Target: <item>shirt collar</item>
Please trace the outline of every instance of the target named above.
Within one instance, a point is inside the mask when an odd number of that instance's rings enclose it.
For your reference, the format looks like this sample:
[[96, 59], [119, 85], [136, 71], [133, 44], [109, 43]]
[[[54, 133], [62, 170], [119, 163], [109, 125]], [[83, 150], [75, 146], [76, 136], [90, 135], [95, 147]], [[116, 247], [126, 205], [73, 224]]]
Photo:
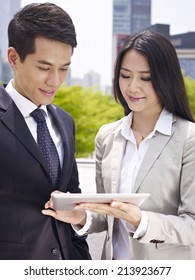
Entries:
[[[168, 111], [164, 108], [161, 113], [157, 121], [153, 131], [152, 133], [155, 134], [156, 131], [158, 131], [163, 134], [166, 135], [170, 136], [171, 134], [173, 118], [173, 114]], [[124, 119], [123, 117], [122, 123], [121, 134], [127, 139], [131, 139], [131, 135], [132, 133], [130, 128], [132, 123], [132, 120], [133, 112], [130, 112]]]
[[[29, 117], [32, 112], [36, 109], [38, 108], [33, 102], [23, 96], [18, 92], [16, 90], [13, 85], [13, 78], [8, 84], [5, 89], [16, 105], [23, 116], [25, 118]], [[48, 115], [47, 109], [46, 105], [41, 105], [39, 108], [43, 109], [45, 112], [48, 117]]]
[[173, 118], [173, 114], [164, 108], [161, 113], [157, 122], [155, 126], [154, 131], [158, 131], [163, 134], [169, 136], [171, 135], [172, 127]]

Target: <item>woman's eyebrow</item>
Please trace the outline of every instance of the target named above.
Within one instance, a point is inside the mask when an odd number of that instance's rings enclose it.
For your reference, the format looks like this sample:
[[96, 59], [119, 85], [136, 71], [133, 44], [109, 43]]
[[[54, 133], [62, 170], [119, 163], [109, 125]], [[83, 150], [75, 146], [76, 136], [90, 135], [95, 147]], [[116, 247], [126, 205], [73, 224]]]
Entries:
[[[136, 72], [145, 73], [150, 73], [150, 70], [140, 70], [142, 71], [138, 71]], [[124, 67], [121, 67], [121, 70], [126, 70], [124, 71], [133, 72], [131, 70]]]

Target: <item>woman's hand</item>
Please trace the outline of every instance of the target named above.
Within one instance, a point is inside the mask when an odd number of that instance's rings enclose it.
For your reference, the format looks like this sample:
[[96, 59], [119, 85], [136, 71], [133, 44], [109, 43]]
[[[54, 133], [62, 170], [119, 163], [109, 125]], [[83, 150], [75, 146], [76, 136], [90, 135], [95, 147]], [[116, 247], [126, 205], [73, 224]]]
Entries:
[[84, 209], [70, 210], [54, 210], [53, 207], [53, 202], [51, 197], [50, 200], [45, 203], [45, 209], [42, 210], [42, 214], [46, 215], [51, 216], [56, 219], [60, 221], [76, 225], [84, 226], [84, 225], [86, 222], [86, 212]]
[[139, 208], [139, 207], [130, 203], [126, 203], [118, 201], [113, 201], [109, 204], [95, 203], [81, 203], [75, 207], [75, 209], [79, 209], [88, 210], [96, 212], [100, 214], [104, 214], [108, 215], [125, 220], [127, 222], [134, 225], [134, 226], [138, 227], [141, 220], [141, 212]]

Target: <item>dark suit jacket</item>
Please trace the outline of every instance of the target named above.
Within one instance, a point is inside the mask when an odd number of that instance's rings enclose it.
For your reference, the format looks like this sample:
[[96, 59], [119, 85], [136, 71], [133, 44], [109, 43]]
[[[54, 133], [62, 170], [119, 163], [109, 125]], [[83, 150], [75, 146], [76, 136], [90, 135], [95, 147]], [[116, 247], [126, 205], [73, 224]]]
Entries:
[[[90, 259], [88, 248], [85, 237], [78, 237], [72, 229], [71, 225], [56, 220], [41, 213], [45, 203], [50, 197], [51, 192], [54, 190], [48, 174], [46, 166], [41, 153], [22, 115], [12, 100], [2, 86], [0, 88], [0, 259], [15, 260], [59, 259], [59, 253], [60, 251], [63, 259]], [[63, 141], [64, 153], [64, 157], [62, 171], [59, 186], [59, 191], [75, 193], [80, 192], [78, 178], [78, 173], [74, 155], [75, 150], [74, 125], [73, 119], [68, 113], [53, 105], [49, 105], [48, 109], [56, 123]]]

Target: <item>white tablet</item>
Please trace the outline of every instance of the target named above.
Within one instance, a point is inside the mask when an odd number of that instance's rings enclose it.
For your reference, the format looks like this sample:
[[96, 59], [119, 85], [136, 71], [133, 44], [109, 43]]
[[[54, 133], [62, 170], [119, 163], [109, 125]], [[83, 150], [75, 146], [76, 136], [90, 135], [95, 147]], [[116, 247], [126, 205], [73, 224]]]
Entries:
[[150, 194], [146, 193], [121, 194], [117, 193], [71, 193], [56, 192], [52, 193], [52, 198], [54, 205], [54, 209], [57, 210], [69, 210], [73, 209], [75, 205], [83, 202], [100, 203], [109, 203], [114, 200], [116, 200], [124, 202], [128, 202], [136, 205], [139, 206], [144, 202], [144, 200], [150, 196]]

